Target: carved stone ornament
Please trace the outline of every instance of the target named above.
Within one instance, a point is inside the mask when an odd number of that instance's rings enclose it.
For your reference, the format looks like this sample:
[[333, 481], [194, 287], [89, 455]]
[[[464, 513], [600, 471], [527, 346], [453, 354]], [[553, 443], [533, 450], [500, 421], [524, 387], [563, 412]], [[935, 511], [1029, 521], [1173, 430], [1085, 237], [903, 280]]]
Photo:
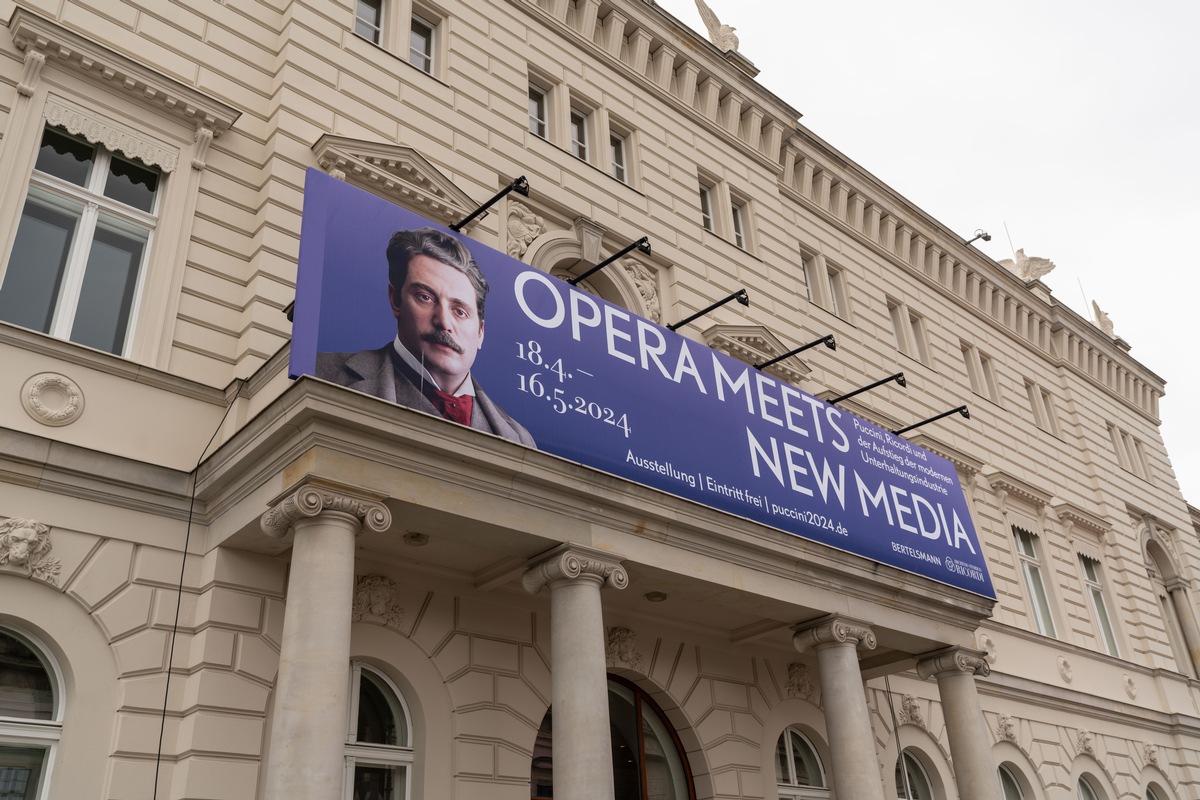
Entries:
[[622, 627], [613, 627], [608, 630], [608, 636], [606, 648], [606, 664], [610, 667], [619, 667], [623, 665], [640, 672], [644, 672], [643, 659], [637, 646], [635, 633], [631, 629]]
[[652, 320], [660, 323], [662, 319], [661, 304], [658, 291], [657, 278], [656, 274], [635, 259], [627, 259], [622, 262], [622, 267], [629, 276], [638, 290], [648, 317]]
[[917, 672], [922, 680], [948, 673], [960, 672], [972, 675], [986, 676], [990, 674], [990, 667], [983, 652], [956, 647], [941, 651], [919, 660], [917, 664]]
[[52, 546], [49, 536], [49, 526], [32, 520], [21, 518], [10, 518], [0, 523], [0, 566], [6, 566], [23, 570], [28, 577], [41, 580], [56, 586], [61, 567], [60, 561], [50, 558]]
[[22, 77], [17, 88], [20, 95], [28, 97], [32, 95], [42, 69], [46, 59], [44, 53], [31, 49], [26, 52]]
[[833, 644], [848, 644], [860, 650], [874, 650], [877, 644], [875, 635], [866, 623], [845, 617], [831, 616], [822, 619], [813, 624], [797, 626], [794, 630], [793, 645], [800, 652]]
[[994, 641], [986, 633], [980, 632], [977, 636], [977, 644], [984, 653], [984, 657], [989, 665], [995, 665], [997, 658], [997, 646]]
[[1124, 675], [1122, 679], [1123, 687], [1128, 697], [1132, 700], [1136, 699], [1138, 692], [1137, 686], [1132, 678], [1128, 675]]
[[60, 374], [47, 372], [34, 375], [27, 380], [22, 387], [20, 396], [23, 408], [30, 417], [41, 424], [54, 427], [64, 426], [73, 423], [82, 415], [84, 408], [84, 396], [79, 386], [71, 379]]
[[998, 262], [1011, 271], [1024, 281], [1028, 282], [1042, 278], [1055, 268], [1055, 263], [1045, 258], [1026, 256], [1022, 247], [1015, 252], [1016, 259], [1004, 259]]
[[316, 516], [327, 511], [340, 512], [356, 517], [364, 527], [377, 532], [387, 531], [391, 524], [391, 512], [380, 503], [351, 496], [323, 487], [309, 484], [303, 486], [284, 498], [262, 516], [260, 524], [265, 534], [273, 538], [282, 538], [290, 531], [293, 524], [300, 519]]
[[815, 692], [815, 685], [811, 677], [809, 669], [806, 664], [796, 662], [788, 664], [788, 674], [785, 686], [785, 691], [788, 697], [798, 697], [810, 702]]
[[542, 217], [536, 214], [527, 206], [515, 200], [510, 200], [508, 204], [508, 217], [507, 226], [508, 238], [506, 248], [508, 255], [519, 260], [525, 253], [536, 238], [546, 232], [547, 228]]
[[582, 578], [600, 581], [601, 585], [616, 589], [625, 589], [629, 584], [628, 574], [620, 564], [621, 558], [610, 553], [568, 543], [557, 547], [534, 560], [522, 579], [522, 585], [529, 594], [537, 594], [543, 586], [550, 585], [560, 581], [569, 581]]
[[95, 144], [101, 144], [107, 149], [124, 155], [167, 173], [174, 171], [178, 164], [179, 154], [177, 150], [167, 147], [145, 136], [130, 130], [95, 113], [76, 106], [58, 98], [51, 97], [46, 103], [44, 112], [46, 121], [49, 125], [60, 127]]
[[997, 722], [996, 734], [998, 739], [1015, 743], [1017, 736], [1015, 723], [1012, 717], [1006, 714], [999, 714]]
[[1077, 751], [1083, 753], [1094, 756], [1095, 752], [1092, 735], [1088, 732], [1084, 730], [1078, 730], [1076, 739]]
[[909, 724], [925, 729], [926, 725], [922, 713], [919, 699], [915, 696], [911, 694], [903, 694], [901, 701], [901, 709], [898, 716], [900, 724]]
[[1115, 338], [1113, 321], [1109, 315], [1101, 309], [1093, 299], [1092, 303], [1095, 323], [1100, 330], [1106, 335], [1112, 338]]
[[1143, 747], [1143, 756], [1146, 763], [1153, 766], [1158, 767], [1159, 765], [1159, 758], [1156, 746], [1146, 743]]
[[356, 622], [369, 618], [381, 619], [385, 626], [397, 627], [403, 619], [404, 611], [395, 601], [396, 585], [392, 580], [384, 576], [374, 575], [358, 576], [356, 580], [352, 609], [352, 620]]
[[708, 31], [709, 38], [716, 47], [723, 52], [737, 52], [740, 42], [733, 26], [722, 24], [710, 7], [702, 0], [696, 0], [696, 5], [702, 19]]
[[1073, 670], [1069, 661], [1064, 657], [1060, 656], [1057, 660], [1058, 669], [1063, 681], [1069, 684], [1073, 681]]

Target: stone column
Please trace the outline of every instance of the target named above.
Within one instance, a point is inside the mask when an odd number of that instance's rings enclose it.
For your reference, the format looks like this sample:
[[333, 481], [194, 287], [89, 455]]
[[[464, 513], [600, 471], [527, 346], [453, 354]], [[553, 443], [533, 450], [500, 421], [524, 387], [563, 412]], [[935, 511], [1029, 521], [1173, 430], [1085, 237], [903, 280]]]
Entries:
[[836, 615], [794, 628], [793, 644], [798, 651], [815, 650], [818, 662], [822, 707], [824, 711], [831, 759], [832, 787], [838, 797], [856, 800], [884, 800], [883, 787], [857, 652], [860, 648], [870, 650], [876, 647], [876, 638], [866, 623]]
[[355, 538], [364, 526], [377, 532], [390, 528], [391, 514], [376, 498], [368, 499], [309, 482], [283, 498], [260, 519], [265, 534], [278, 539], [294, 529], [288, 590], [271, 727], [271, 745], [263, 797], [267, 800], [326, 800], [342, 796], [346, 731]]
[[557, 547], [533, 560], [522, 581], [525, 589], [534, 595], [544, 586], [550, 586], [553, 732], [553, 776], [555, 796], [564, 800], [613, 800], [614, 790], [608, 700], [604, 629], [600, 589], [605, 586], [623, 590], [629, 581], [618, 556], [569, 543]]
[[950, 648], [920, 659], [917, 665], [918, 675], [924, 680], [935, 676], [940, 694], [959, 798], [975, 800], [1003, 800], [996, 765], [992, 755], [988, 731], [981, 707], [974, 677], [977, 673], [986, 677], [990, 670], [982, 652], [960, 648]]
[[1177, 578], [1166, 584], [1166, 588], [1176, 613], [1183, 635], [1185, 644], [1194, 674], [1200, 674], [1200, 633], [1188, 594], [1187, 584], [1181, 579]]

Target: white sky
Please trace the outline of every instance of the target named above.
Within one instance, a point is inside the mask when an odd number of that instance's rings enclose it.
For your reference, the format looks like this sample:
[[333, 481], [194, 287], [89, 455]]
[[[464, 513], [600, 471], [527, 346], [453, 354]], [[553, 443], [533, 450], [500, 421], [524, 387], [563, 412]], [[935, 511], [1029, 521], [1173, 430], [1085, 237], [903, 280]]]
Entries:
[[[1057, 268], [1043, 280], [1060, 301], [1090, 320], [1092, 299], [1112, 318], [1116, 334], [1132, 345], [1131, 355], [1167, 381], [1161, 427], [1184, 496], [1200, 506], [1200, 339], [1196, 317], [1200, 315], [1200, 259], [1187, 231], [1200, 222], [1200, 4], [1192, 0], [1125, 2], [1110, 0], [860, 0], [856, 2], [762, 0], [707, 0], [722, 22], [736, 27], [742, 53], [762, 71], [757, 80], [803, 114], [803, 124], [965, 239], [979, 227], [992, 233], [991, 243], [975, 243], [993, 259], [1012, 258], [1005, 223], [1015, 248], [1055, 261]], [[657, 0], [657, 5], [703, 35], [706, 30], [693, 0]]]

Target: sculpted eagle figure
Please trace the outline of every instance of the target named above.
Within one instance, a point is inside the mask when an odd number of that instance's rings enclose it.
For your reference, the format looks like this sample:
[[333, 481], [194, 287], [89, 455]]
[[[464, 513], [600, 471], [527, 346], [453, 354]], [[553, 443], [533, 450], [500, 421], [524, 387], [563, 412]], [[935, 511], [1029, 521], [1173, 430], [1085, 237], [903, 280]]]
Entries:
[[710, 39], [714, 45], [723, 52], [737, 51], [740, 41], [734, 31], [736, 30], [733, 26], [722, 24], [709, 6], [702, 0], [696, 0], [696, 6], [708, 31]]
[[1039, 279], [1053, 270], [1056, 265], [1050, 260], [1043, 258], [1026, 256], [1022, 248], [1016, 251], [1016, 261], [1009, 259], [1004, 259], [998, 262], [1015, 273], [1023, 280], [1030, 281]]
[[1114, 326], [1111, 317], [1099, 307], [1099, 306], [1093, 299], [1092, 303], [1094, 314], [1095, 323], [1101, 330], [1104, 333], [1110, 337], [1116, 338], [1114, 332]]

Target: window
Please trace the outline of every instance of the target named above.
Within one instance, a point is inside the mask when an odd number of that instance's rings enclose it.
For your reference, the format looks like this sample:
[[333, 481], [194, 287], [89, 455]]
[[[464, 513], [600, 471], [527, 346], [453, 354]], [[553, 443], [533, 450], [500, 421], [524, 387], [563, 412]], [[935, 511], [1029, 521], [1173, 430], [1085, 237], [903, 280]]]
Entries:
[[741, 249], [746, 249], [747, 244], [745, 226], [745, 206], [734, 202], [731, 206], [731, 215], [734, 244]]
[[926, 326], [923, 317], [909, 309], [904, 303], [888, 298], [887, 305], [898, 349], [904, 354], [916, 359], [925, 364], [930, 364], [930, 354]]
[[896, 796], [904, 800], [933, 800], [934, 797], [931, 784], [923, 766], [918, 759], [907, 750], [901, 754], [905, 771], [901, 772], [901, 759], [897, 759], [895, 774]]
[[410, 716], [401, 693], [384, 675], [363, 664], [354, 663], [351, 672], [351, 696], [349, 724], [346, 749], [346, 773], [343, 800], [404, 800], [408, 797], [413, 754]]
[[[784, 800], [799, 800], [803, 798], [824, 798], [828, 796], [822, 765], [812, 744], [802, 733], [794, 728], [787, 728], [781, 735], [777, 743], [775, 764], [779, 799]], [[809, 789], [818, 789], [823, 791], [805, 791]]]
[[809, 302], [817, 303], [817, 297], [815, 291], [816, 272], [815, 257], [807, 254], [801, 253], [801, 268], [806, 291], [806, 296]]
[[361, 37], [375, 44], [381, 44], [382, 32], [382, 6], [383, 0], [357, 0], [355, 27], [355, 33]]
[[436, 25], [430, 23], [417, 16], [413, 16], [410, 28], [408, 61], [411, 65], [428, 74], [432, 74], [434, 63], [434, 38]]
[[575, 157], [585, 161], [588, 161], [588, 115], [572, 107], [570, 114], [570, 124], [571, 152]]
[[1044, 584], [1037, 545], [1035, 541], [1038, 537], [1026, 530], [1012, 526], [1022, 573], [1038, 632], [1045, 636], [1056, 637], [1056, 630], [1048, 596]]
[[609, 137], [610, 143], [610, 173], [613, 177], [622, 182], [628, 182], [627, 169], [626, 137], [612, 132]]
[[61, 683], [51, 662], [42, 654], [43, 648], [13, 631], [0, 628], [0, 796], [5, 800], [43, 800], [49, 796], [48, 786], [55, 748], [61, 735], [61, 696], [58, 688]]
[[548, 112], [547, 91], [531, 84], [528, 89], [529, 111], [529, 131], [534, 134], [544, 139], [548, 138]]
[[1118, 461], [1121, 467], [1148, 481], [1151, 477], [1148, 461], [1145, 457], [1145, 451], [1141, 441], [1124, 430], [1108, 423], [1108, 429]]
[[829, 310], [837, 316], [841, 317], [844, 316], [843, 309], [847, 307], [844, 295], [844, 289], [843, 274], [841, 270], [827, 266], [826, 275], [829, 292]]
[[1051, 394], [1034, 382], [1026, 380], [1026, 389], [1034, 419], [1038, 427], [1057, 437], [1060, 433], [1057, 416], [1058, 417], [1056, 405]]
[[1099, 800], [1099, 796], [1089, 780], [1085, 777], [1080, 777], [1078, 785], [1078, 796], [1079, 800]]
[[1024, 800], [1024, 795], [1018, 782], [1007, 766], [1001, 765], [999, 768], [999, 776], [1004, 800]]
[[[649, 787], [653, 800], [694, 800], [695, 794], [688, 765], [677, 737], [663, 713], [646, 693], [635, 685], [609, 675], [608, 692], [615, 798], [643, 798], [643, 787]], [[553, 725], [551, 708], [543, 719], [536, 738], [531, 766], [531, 798], [553, 798]]]
[[1100, 564], [1087, 556], [1080, 555], [1079, 559], [1084, 578], [1084, 583], [1086, 591], [1089, 596], [1094, 618], [1096, 622], [1098, 637], [1103, 644], [1106, 652], [1113, 656], [1120, 656], [1114, 631], [1107, 606], [1102, 580]]
[[992, 359], [973, 346], [965, 343], [960, 343], [965, 365], [972, 391], [987, 398], [993, 402], [999, 403], [999, 391]]
[[115, 354], [125, 354], [149, 245], [157, 221], [156, 210], [162, 173], [53, 127], [46, 126], [0, 293], [0, 319]]
[[699, 197], [702, 222], [703, 228], [710, 232], [716, 232], [712, 201], [712, 188], [701, 183], [699, 190]]

